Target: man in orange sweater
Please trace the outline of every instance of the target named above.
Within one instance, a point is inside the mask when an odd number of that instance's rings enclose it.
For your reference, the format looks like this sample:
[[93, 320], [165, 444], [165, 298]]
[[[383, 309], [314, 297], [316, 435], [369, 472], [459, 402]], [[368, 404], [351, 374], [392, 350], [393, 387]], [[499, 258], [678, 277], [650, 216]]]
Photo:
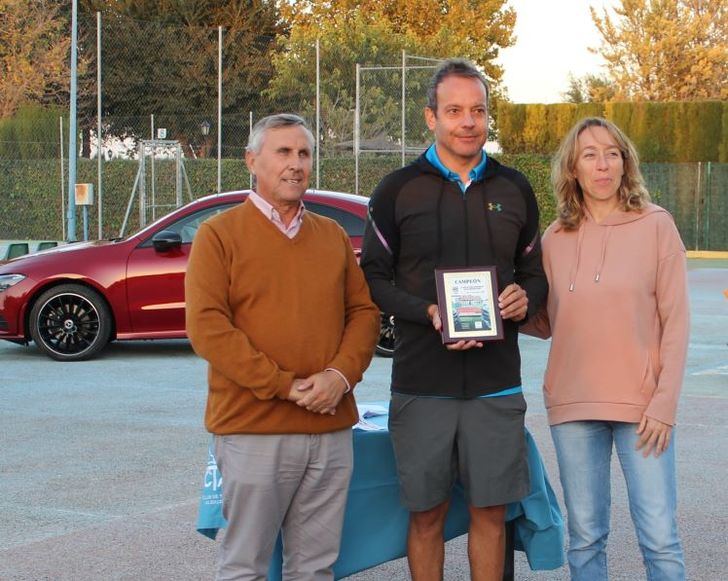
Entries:
[[261, 119], [252, 130], [245, 159], [257, 185], [246, 202], [204, 222], [194, 241], [186, 277], [187, 331], [196, 353], [209, 362], [209, 389], [205, 420], [207, 429], [215, 435], [215, 454], [224, 480], [223, 513], [229, 523], [221, 548], [217, 579], [265, 579], [278, 532], [282, 530], [284, 548], [283, 579], [310, 580], [333, 579], [332, 566], [337, 558], [345, 504], [352, 467], [352, 425], [358, 420], [352, 390], [371, 360], [379, 329], [379, 315], [345, 232], [336, 222], [305, 211], [301, 198], [306, 190], [312, 165], [313, 136], [299, 116], [282, 114]]

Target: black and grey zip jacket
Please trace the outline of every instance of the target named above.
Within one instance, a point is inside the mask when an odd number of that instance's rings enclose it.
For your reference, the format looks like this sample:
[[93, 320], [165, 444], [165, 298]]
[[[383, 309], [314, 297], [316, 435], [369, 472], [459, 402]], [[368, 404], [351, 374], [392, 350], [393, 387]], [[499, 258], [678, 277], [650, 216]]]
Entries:
[[396, 337], [392, 376], [392, 391], [405, 394], [470, 398], [491, 394], [521, 385], [518, 323], [504, 320], [504, 340], [486, 342], [482, 348], [459, 352], [447, 350], [428, 318], [427, 307], [437, 302], [434, 269], [496, 266], [499, 292], [514, 281], [525, 289], [529, 299], [528, 316], [533, 315], [546, 297], [548, 287], [541, 260], [538, 205], [531, 186], [522, 174], [489, 158], [482, 179], [472, 182], [464, 193], [458, 184], [447, 180], [423, 155], [409, 165], [386, 176], [371, 195], [361, 263], [374, 300], [382, 311], [395, 316]]

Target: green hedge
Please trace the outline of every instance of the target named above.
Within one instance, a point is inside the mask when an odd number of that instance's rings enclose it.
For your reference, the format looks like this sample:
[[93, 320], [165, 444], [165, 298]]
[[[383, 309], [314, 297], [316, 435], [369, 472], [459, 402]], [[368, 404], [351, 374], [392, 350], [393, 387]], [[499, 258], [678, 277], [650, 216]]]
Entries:
[[[62, 223], [60, 161], [56, 160], [43, 160], [9, 161], [0, 159], [0, 200], [4, 207], [0, 215], [0, 239], [21, 238], [62, 238]], [[138, 163], [133, 160], [115, 160], [103, 164], [103, 232], [105, 236], [117, 236], [120, 230], [138, 169]], [[553, 217], [553, 204], [550, 192], [548, 159], [543, 156], [515, 155], [501, 155], [501, 160], [523, 172], [531, 181], [542, 209], [542, 223], [547, 225]], [[320, 182], [322, 189], [350, 192], [354, 192], [355, 180], [354, 161], [352, 157], [322, 158]], [[194, 198], [215, 193], [217, 180], [217, 161], [212, 159], [185, 160], [186, 171]], [[399, 156], [361, 157], [359, 191], [362, 195], [369, 195], [381, 178], [401, 165]], [[155, 164], [155, 184], [156, 202], [161, 205], [173, 205], [175, 201], [175, 162], [157, 160]], [[222, 190], [246, 189], [249, 185], [249, 173], [241, 160], [222, 160]], [[77, 183], [93, 183], [98, 194], [96, 161], [80, 158], [77, 167]], [[89, 230], [91, 239], [98, 234], [97, 220], [98, 207], [89, 208]], [[138, 204], [134, 203], [126, 233], [135, 231], [139, 225]], [[77, 208], [77, 236], [82, 238], [82, 212]], [[151, 197], [150, 168], [147, 164], [147, 198]], [[169, 208], [158, 208], [157, 217], [169, 212]], [[188, 201], [187, 191], [184, 187], [184, 202]], [[67, 188], [66, 177], [62, 187]]]
[[510, 154], [526, 154], [531, 153], [550, 154], [555, 150], [563, 136], [574, 123], [583, 117], [603, 115], [603, 107], [599, 104], [590, 103], [578, 104], [560, 104], [550, 105], [534, 104], [530, 105], [501, 103], [499, 107], [499, 143], [503, 151]]
[[[705, 164], [701, 167], [694, 163], [667, 164], [645, 163], [642, 167], [648, 186], [655, 200], [673, 213], [686, 246], [690, 248], [728, 250], [728, 198], [725, 194], [728, 187], [728, 164]], [[62, 239], [60, 165], [58, 160], [0, 161], [0, 200], [3, 210], [0, 214], [0, 239]], [[138, 167], [134, 160], [116, 160], [104, 164], [104, 233], [106, 237], [118, 235], [125, 213]], [[551, 192], [549, 157], [544, 155], [504, 154], [496, 156], [505, 164], [516, 168], [526, 175], [533, 187], [540, 207], [542, 230], [555, 219], [555, 203]], [[352, 192], [354, 188], [354, 160], [350, 157], [322, 159], [321, 188]], [[400, 166], [400, 156], [373, 156], [360, 159], [360, 194], [369, 195], [383, 175]], [[187, 173], [195, 198], [212, 193], [216, 190], [217, 160], [186, 160]], [[167, 161], [157, 161], [155, 165], [157, 203], [174, 205], [174, 163]], [[223, 191], [248, 188], [249, 176], [243, 162], [238, 160], [222, 160], [222, 187]], [[80, 159], [78, 166], [78, 181], [96, 183], [96, 160]], [[91, 239], [96, 237], [98, 206], [90, 208], [89, 230]], [[132, 232], [138, 228], [138, 210], [135, 204], [127, 231]], [[82, 238], [81, 210], [77, 214], [77, 237]], [[166, 214], [169, 208], [160, 208], [156, 217]], [[147, 196], [151, 195], [151, 181], [147, 185]]]
[[528, 179], [535, 193], [540, 211], [540, 224], [542, 231], [556, 219], [556, 203], [552, 191], [550, 176], [550, 161], [548, 156], [528, 154], [502, 154], [495, 157], [504, 164], [515, 168], [524, 174]]
[[617, 124], [634, 142], [643, 161], [656, 162], [682, 162], [711, 161], [728, 162], [728, 101], [700, 101], [696, 102], [645, 102], [562, 104], [544, 105], [540, 104], [516, 105], [501, 102], [498, 109], [499, 129], [499, 141], [504, 153], [536, 153], [551, 155], [570, 127], [582, 118], [590, 116], [603, 116]]
[[[55, 108], [48, 108], [37, 106], [23, 106], [12, 117], [0, 119], [0, 159], [43, 159], [60, 157], [60, 148], [59, 141], [60, 133], [59, 120], [62, 115], [67, 115], [67, 111]], [[64, 135], [68, 135], [68, 120], [66, 117], [64, 125]]]

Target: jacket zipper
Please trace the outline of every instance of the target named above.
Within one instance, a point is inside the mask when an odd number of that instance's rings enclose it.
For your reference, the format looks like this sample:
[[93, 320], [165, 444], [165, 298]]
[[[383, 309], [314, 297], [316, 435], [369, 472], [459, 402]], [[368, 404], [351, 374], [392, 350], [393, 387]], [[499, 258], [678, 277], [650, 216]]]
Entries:
[[[467, 194], [467, 190], [462, 193], [462, 199], [464, 206], [464, 229], [463, 229], [465, 236], [465, 253], [466, 267], [470, 267], [469, 246], [469, 231], [468, 226], [469, 222], [468, 217], [468, 208], [466, 196]], [[462, 379], [462, 393], [463, 397], [467, 397], [467, 387], [466, 360], [468, 356], [467, 351], [465, 351], [461, 359], [462, 363], [461, 367]]]

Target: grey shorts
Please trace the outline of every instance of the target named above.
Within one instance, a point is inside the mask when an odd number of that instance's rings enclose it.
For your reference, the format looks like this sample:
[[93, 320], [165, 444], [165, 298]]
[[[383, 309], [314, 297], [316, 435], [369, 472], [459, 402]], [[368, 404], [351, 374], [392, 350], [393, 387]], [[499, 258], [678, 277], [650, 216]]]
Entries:
[[498, 506], [519, 500], [529, 494], [529, 478], [524, 423], [526, 403], [522, 393], [506, 396], [472, 399], [457, 399], [422, 397], [393, 393], [390, 404], [389, 427], [397, 465], [402, 503], [411, 512], [430, 510], [450, 498], [453, 486], [458, 479], [462, 484], [469, 504], [476, 507]]

